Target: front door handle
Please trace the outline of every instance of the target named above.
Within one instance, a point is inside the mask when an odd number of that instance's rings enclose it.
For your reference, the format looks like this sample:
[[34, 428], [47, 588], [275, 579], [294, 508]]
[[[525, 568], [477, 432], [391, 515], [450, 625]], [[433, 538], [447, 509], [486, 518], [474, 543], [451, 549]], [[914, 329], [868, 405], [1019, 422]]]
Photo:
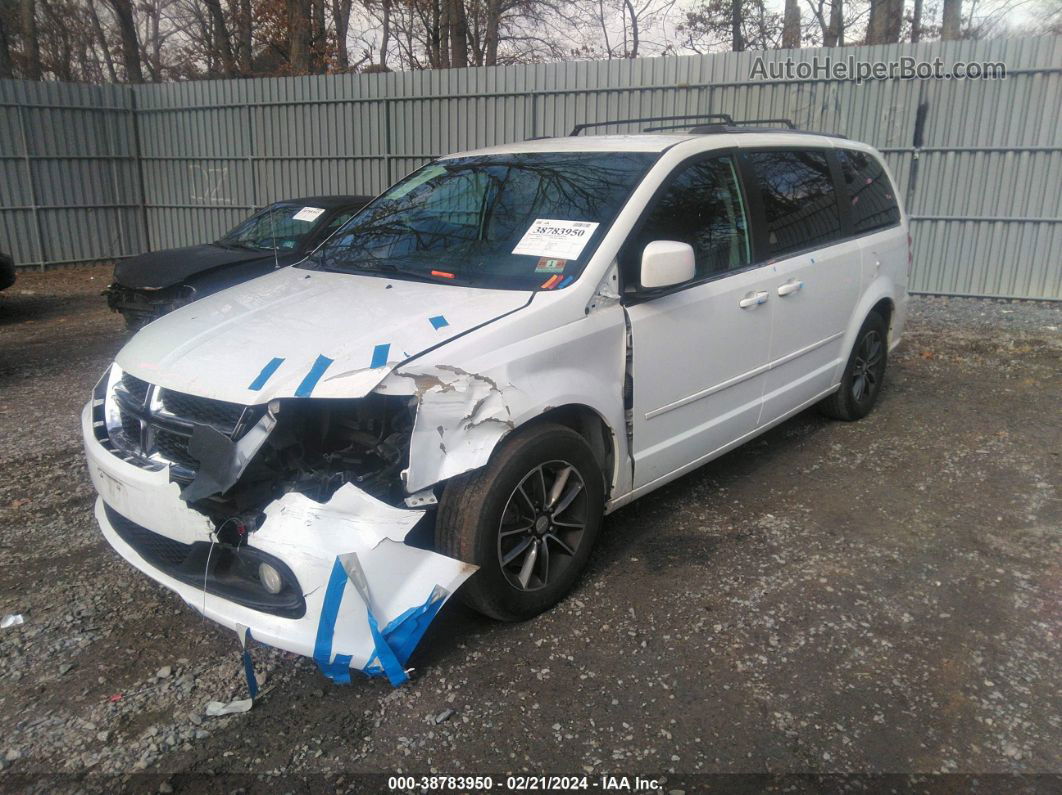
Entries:
[[743, 309], [750, 309], [766, 302], [768, 298], [768, 291], [757, 291], [749, 293], [739, 301], [739, 307]]
[[777, 290], [778, 295], [783, 297], [794, 293], [802, 289], [804, 285], [802, 281], [796, 280], [791, 280], [779, 286]]

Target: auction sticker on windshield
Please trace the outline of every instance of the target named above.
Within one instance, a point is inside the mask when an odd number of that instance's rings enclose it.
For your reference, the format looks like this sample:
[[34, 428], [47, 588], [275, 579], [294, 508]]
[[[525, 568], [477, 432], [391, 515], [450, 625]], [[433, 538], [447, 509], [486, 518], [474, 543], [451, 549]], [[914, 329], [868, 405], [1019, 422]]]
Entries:
[[292, 217], [293, 219], [298, 221], [313, 222], [324, 212], [324, 208], [304, 207]]
[[545, 219], [536, 219], [513, 250], [512, 254], [571, 260], [578, 259], [583, 249], [598, 226], [598, 222], [586, 222]]

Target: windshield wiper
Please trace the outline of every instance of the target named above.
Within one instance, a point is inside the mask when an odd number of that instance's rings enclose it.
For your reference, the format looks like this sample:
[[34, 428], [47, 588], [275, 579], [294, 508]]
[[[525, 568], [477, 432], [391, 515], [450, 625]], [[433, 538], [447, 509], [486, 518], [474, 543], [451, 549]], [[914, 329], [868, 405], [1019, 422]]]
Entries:
[[410, 280], [431, 283], [454, 283], [453, 279], [442, 279], [432, 276], [430, 272], [424, 270], [411, 268], [404, 268], [391, 263], [382, 263], [377, 267], [365, 267], [352, 263], [332, 264], [316, 258], [312, 258], [303, 262], [302, 266], [324, 271], [332, 272], [364, 274], [384, 277], [393, 276]]

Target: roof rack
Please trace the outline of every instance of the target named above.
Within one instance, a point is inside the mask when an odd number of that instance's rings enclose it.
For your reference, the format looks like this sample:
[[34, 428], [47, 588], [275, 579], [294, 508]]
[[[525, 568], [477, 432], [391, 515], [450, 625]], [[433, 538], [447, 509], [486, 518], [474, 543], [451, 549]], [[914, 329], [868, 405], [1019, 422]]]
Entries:
[[[792, 132], [838, 138], [847, 137], [837, 133], [800, 130], [790, 118], [773, 118], [734, 120], [729, 114], [717, 113], [632, 118], [595, 122], [581, 123], [574, 126], [569, 136], [577, 136], [583, 131], [588, 129], [615, 125], [663, 122], [675, 122], [666, 124], [658, 124], [642, 129], [643, 134], [669, 130], [682, 130], [691, 134], [717, 134], [761, 132], [770, 132], [777, 133]], [[707, 124], [690, 124], [691, 121], [708, 121]], [[772, 127], [762, 125], [777, 125]]]
[[[667, 121], [677, 121], [718, 120], [725, 124], [734, 124], [734, 120], [729, 114], [702, 114], [667, 116], [630, 118], [598, 122], [581, 123], [574, 126], [568, 136], [577, 136], [584, 130], [592, 128], [625, 124]], [[675, 127], [684, 127], [688, 125], [675, 125]], [[645, 132], [653, 131], [648, 128]]]

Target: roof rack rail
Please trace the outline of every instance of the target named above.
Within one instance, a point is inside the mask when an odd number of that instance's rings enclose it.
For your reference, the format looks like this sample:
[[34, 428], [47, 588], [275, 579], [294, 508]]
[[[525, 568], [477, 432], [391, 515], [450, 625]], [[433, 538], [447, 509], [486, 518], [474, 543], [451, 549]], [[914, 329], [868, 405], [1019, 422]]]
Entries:
[[730, 115], [720, 113], [718, 114], [701, 114], [631, 118], [597, 122], [581, 123], [574, 126], [569, 136], [577, 136], [584, 130], [592, 128], [617, 125], [628, 123], [637, 123], [687, 120], [691, 121], [704, 120], [718, 120], [725, 124], [734, 124], [734, 121]]
[[797, 126], [789, 118], [766, 118], [764, 119], [757, 119], [739, 120], [732, 123], [736, 126], [766, 124], [780, 124], [792, 130], [798, 130]]
[[723, 123], [715, 123], [690, 127], [680, 123], [676, 124], [660, 125], [646, 128], [642, 131], [646, 133], [677, 129], [685, 129], [689, 132], [696, 133], [726, 132], [729, 128], [762, 124], [771, 124], [782, 125], [786, 128], [792, 130], [798, 129], [790, 119], [784, 118], [773, 118], [769, 119], [729, 120]]

